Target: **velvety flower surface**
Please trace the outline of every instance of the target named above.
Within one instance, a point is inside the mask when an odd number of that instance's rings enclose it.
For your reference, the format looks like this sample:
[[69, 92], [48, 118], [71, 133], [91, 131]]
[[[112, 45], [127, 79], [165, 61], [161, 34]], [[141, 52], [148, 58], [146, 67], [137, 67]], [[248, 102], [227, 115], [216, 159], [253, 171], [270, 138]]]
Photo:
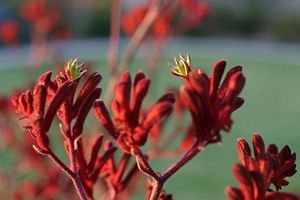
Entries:
[[[221, 80], [225, 69], [226, 63], [225, 61], [219, 61], [214, 65], [212, 74], [210, 77], [200, 69], [196, 70], [191, 70], [191, 60], [188, 55], [186, 59], [181, 55], [179, 60], [175, 58], [175, 65], [170, 65], [171, 72], [175, 75], [183, 78], [184, 82], [180, 89], [179, 97], [184, 106], [189, 109], [193, 122], [191, 129], [198, 141], [205, 144], [220, 142], [221, 138], [220, 131], [222, 130], [229, 131], [233, 122], [230, 115], [236, 110], [243, 105], [244, 99], [239, 96], [245, 84], [245, 78], [243, 74], [241, 65], [231, 68], [227, 73], [222, 83]], [[189, 136], [188, 139], [196, 140]]]
[[141, 111], [142, 107], [142, 102], [148, 91], [150, 81], [140, 70], [136, 75], [133, 82], [131, 80], [131, 75], [127, 72], [123, 73], [121, 79], [115, 87], [115, 96], [112, 103], [112, 108], [114, 115], [114, 119], [113, 121], [107, 109], [102, 100], [96, 101], [94, 106], [96, 115], [100, 122], [113, 138], [117, 140], [125, 152], [130, 153], [132, 148], [144, 145], [147, 139], [150, 130], [154, 124], [159, 123], [160, 120], [169, 115], [172, 110], [175, 99], [173, 93], [168, 93], [163, 96], [151, 107], [142, 115]]
[[[227, 195], [229, 200], [260, 200], [273, 199], [296, 200], [300, 198], [290, 193], [278, 192], [278, 190], [289, 183], [285, 178], [292, 176], [296, 173], [296, 163], [295, 165], [296, 154], [291, 152], [290, 148], [286, 145], [279, 153], [277, 147], [274, 143], [268, 146], [267, 151], [265, 148], [264, 142], [260, 135], [254, 134], [252, 138], [253, 146], [254, 156], [251, 155], [251, 151], [248, 143], [243, 139], [238, 139], [238, 152], [241, 164], [234, 164], [233, 171], [240, 184], [240, 189], [231, 187], [227, 188]], [[271, 184], [275, 185], [276, 191], [272, 191]]]

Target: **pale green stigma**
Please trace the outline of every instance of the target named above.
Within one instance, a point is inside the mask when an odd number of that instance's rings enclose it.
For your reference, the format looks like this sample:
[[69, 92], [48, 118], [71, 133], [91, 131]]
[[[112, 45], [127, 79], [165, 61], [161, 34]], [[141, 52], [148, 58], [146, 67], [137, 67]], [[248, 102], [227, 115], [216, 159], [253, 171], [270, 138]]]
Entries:
[[83, 63], [79, 63], [77, 58], [75, 59], [71, 59], [67, 64], [66, 68], [69, 73], [72, 80], [75, 80], [79, 78], [84, 74], [86, 70], [83, 71], [82, 69], [84, 65]]
[[178, 60], [176, 57], [174, 57], [175, 65], [169, 64], [170, 69], [172, 74], [174, 74], [174, 75], [186, 78], [188, 77], [188, 74], [190, 71], [191, 60], [189, 54], [187, 54], [187, 58], [186, 59], [181, 55], [180, 55]]

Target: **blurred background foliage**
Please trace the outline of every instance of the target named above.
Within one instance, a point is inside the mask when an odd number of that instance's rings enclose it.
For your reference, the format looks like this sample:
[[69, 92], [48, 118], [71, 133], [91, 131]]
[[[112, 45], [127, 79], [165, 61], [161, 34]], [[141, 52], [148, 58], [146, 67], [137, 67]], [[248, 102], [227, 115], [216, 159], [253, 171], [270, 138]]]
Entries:
[[[210, 17], [201, 24], [201, 26], [195, 28], [186, 33], [185, 36], [211, 36], [234, 37], [243, 37], [260, 38], [276, 40], [300, 41], [300, 16], [299, 12], [300, 6], [300, 2], [296, 0], [287, 2], [283, 0], [270, 1], [272, 0], [262, 1], [245, 0], [241, 1], [237, 0], [219, 1], [214, 0], [209, 2], [211, 7], [211, 12]], [[96, 0], [81, 1], [79, 0], [66, 0], [61, 2], [62, 6], [62, 22], [70, 27], [73, 38], [108, 37], [110, 28], [110, 13], [111, 1], [107, 0], [100, 1]], [[26, 0], [2, 0], [0, 3], [0, 23], [9, 20], [15, 20], [19, 22], [21, 27], [21, 43], [27, 43], [30, 41], [29, 24], [20, 17], [19, 13], [20, 7]], [[130, 1], [124, 1], [123, 12], [129, 9], [134, 5], [138, 4], [142, 4], [146, 1], [138, 1], [132, 0]]]

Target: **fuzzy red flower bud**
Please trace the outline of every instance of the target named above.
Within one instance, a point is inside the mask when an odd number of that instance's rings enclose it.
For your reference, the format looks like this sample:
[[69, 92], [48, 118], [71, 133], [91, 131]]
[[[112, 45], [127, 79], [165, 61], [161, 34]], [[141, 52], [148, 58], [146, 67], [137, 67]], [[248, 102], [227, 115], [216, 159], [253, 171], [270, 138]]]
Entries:
[[44, 113], [45, 105], [46, 105], [47, 91], [46, 87], [43, 85], [36, 85], [34, 89], [34, 90], [33, 94], [35, 98], [34, 99], [33, 109], [43, 117]]
[[213, 68], [211, 81], [210, 84], [210, 89], [209, 94], [210, 92], [211, 101], [214, 102], [216, 98], [217, 92], [218, 91], [221, 80], [226, 66], [226, 61], [220, 61], [216, 63]]
[[232, 188], [227, 189], [227, 195], [229, 200], [234, 200], [238, 199], [245, 200], [255, 200], [278, 199], [298, 199], [300, 198], [292, 194], [279, 192], [274, 192], [268, 193], [268, 191], [272, 191], [271, 184], [275, 184], [274, 185], [278, 191], [281, 187], [286, 185], [289, 183], [285, 179], [286, 177], [293, 176], [296, 172], [296, 163], [295, 165], [296, 154], [291, 152], [290, 148], [286, 146], [278, 153], [277, 147], [273, 144], [269, 145], [267, 152], [265, 149], [263, 138], [258, 134], [254, 134], [252, 138], [254, 154], [254, 158], [251, 157], [250, 147], [244, 139], [238, 139], [238, 151], [241, 163], [235, 165], [233, 170], [236, 177], [240, 184], [240, 189]]
[[132, 101], [130, 93], [131, 95], [132, 84], [130, 74], [127, 72], [123, 73], [121, 79], [115, 87], [115, 96], [112, 104], [112, 108], [114, 115], [114, 121], [112, 121], [108, 111], [104, 104], [101, 100], [96, 101], [94, 105], [96, 115], [98, 120], [119, 144], [127, 154], [132, 154], [131, 150], [138, 146], [144, 145], [147, 140], [149, 131], [153, 126], [154, 124], [158, 123], [172, 111], [173, 105], [175, 99], [174, 94], [169, 93], [160, 98], [146, 113], [144, 118], [141, 114], [141, 108], [142, 102], [148, 90], [150, 82], [140, 70], [134, 77]]
[[87, 99], [88, 94], [95, 89], [100, 82], [102, 78], [100, 74], [98, 73], [92, 73], [88, 78], [86, 82], [80, 91], [77, 98], [75, 103], [73, 107], [73, 110], [74, 116], [77, 116], [78, 111], [80, 106], [84, 100], [86, 97]]
[[58, 89], [58, 90], [50, 103], [46, 114], [45, 117], [45, 123], [44, 125], [45, 131], [48, 131], [57, 112], [62, 103], [65, 99], [65, 97], [69, 95], [73, 90], [73, 89], [75, 86], [73, 82], [71, 81], [65, 81]]
[[39, 77], [38, 84], [42, 84], [46, 86], [44, 87], [48, 87], [49, 83], [50, 83], [51, 79], [52, 72], [48, 71], [50, 72], [47, 72], [43, 74]]
[[259, 134], [255, 134], [252, 136], [252, 140], [254, 151], [255, 159], [262, 159], [264, 157], [265, 151], [265, 147], [264, 142], [260, 135]]
[[94, 141], [92, 145], [91, 152], [91, 156], [90, 160], [88, 164], [88, 170], [91, 171], [93, 170], [97, 159], [98, 154], [102, 145], [103, 139], [103, 135], [98, 135], [94, 140]]
[[99, 121], [108, 132], [113, 138], [117, 138], [118, 135], [117, 134], [115, 130], [115, 128], [113, 122], [107, 109], [102, 100], [96, 100], [94, 103], [94, 108], [95, 114], [97, 118]]
[[237, 149], [240, 161], [244, 166], [248, 166], [248, 162], [250, 156], [251, 158], [251, 151], [249, 146], [247, 142], [245, 141], [247, 140], [242, 139], [238, 139], [237, 145]]
[[79, 113], [77, 117], [74, 125], [72, 130], [74, 139], [75, 138], [78, 137], [81, 133], [82, 135], [83, 127], [84, 123], [87, 116], [94, 103], [95, 100], [98, 99], [101, 93], [101, 89], [99, 88], [97, 88], [92, 91], [82, 104], [79, 109]]

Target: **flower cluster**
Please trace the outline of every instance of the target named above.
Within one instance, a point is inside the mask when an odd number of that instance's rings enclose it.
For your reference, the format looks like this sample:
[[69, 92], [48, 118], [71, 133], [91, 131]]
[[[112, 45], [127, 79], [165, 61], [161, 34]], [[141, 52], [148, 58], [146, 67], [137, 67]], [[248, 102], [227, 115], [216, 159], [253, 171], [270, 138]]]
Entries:
[[46, 104], [48, 93], [47, 87], [49, 86], [50, 82], [51, 72], [48, 72], [42, 75], [38, 83], [36, 84], [32, 94], [29, 90], [22, 94], [18, 97], [12, 97], [12, 103], [15, 108], [17, 112], [22, 113], [22, 115], [19, 119], [28, 118], [28, 123], [24, 127], [26, 128], [36, 141], [38, 148], [48, 153], [49, 147], [49, 139], [47, 133], [49, 130], [52, 122], [60, 106], [64, 100], [65, 95], [69, 95], [74, 87], [74, 83], [70, 81], [66, 81], [65, 83], [60, 85], [50, 101], [46, 109]]
[[[128, 71], [122, 74], [114, 89], [114, 96], [111, 106], [112, 113], [105, 103], [99, 98], [102, 90], [98, 86], [102, 76], [98, 73], [93, 73], [84, 78], [87, 74], [83, 64], [79, 63], [77, 59], [72, 60], [65, 64], [63, 71], [52, 80], [50, 72], [44, 73], [34, 87], [32, 92], [28, 90], [12, 98], [12, 103], [18, 113], [22, 114], [20, 119], [27, 119], [24, 127], [35, 140], [34, 150], [49, 157], [59, 166], [72, 181], [79, 197], [84, 200], [93, 199], [95, 186], [100, 178], [108, 189], [110, 199], [127, 198], [131, 190], [129, 186], [138, 175], [145, 174], [148, 179], [147, 199], [154, 200], [172, 200], [172, 195], [167, 193], [163, 187], [165, 182], [209, 144], [221, 142], [221, 130], [230, 131], [233, 122], [231, 118], [232, 113], [244, 104], [244, 100], [239, 96], [245, 84], [245, 79], [241, 66], [230, 68], [222, 82], [222, 77], [225, 71], [226, 61], [219, 61], [214, 66], [210, 77], [200, 69], [194, 70], [191, 66], [191, 57], [185, 57], [175, 58], [175, 64], [170, 66], [171, 73], [182, 78], [183, 82], [176, 99], [175, 92], [167, 92], [147, 109], [142, 105], [150, 87], [150, 80], [142, 71], [138, 71], [132, 80]], [[238, 150], [241, 163], [234, 166], [234, 172], [241, 185], [241, 189], [231, 187], [227, 189], [228, 198], [233, 200], [296, 199], [300, 199], [292, 194], [277, 191], [283, 187], [288, 184], [287, 177], [293, 176], [296, 172], [295, 155], [287, 145], [280, 152], [275, 144], [270, 144], [266, 150], [261, 136], [254, 134], [253, 139], [254, 157], [252, 157], [248, 143], [241, 138], [238, 142]], [[163, 148], [159, 149], [153, 154], [151, 147], [148, 152], [143, 152], [142, 147], [146, 144], [149, 134], [154, 143], [160, 143], [163, 128], [174, 107], [176, 108], [176, 116], [182, 116], [183, 110], [188, 110], [193, 121], [187, 126], [179, 130], [187, 135], [181, 143], [180, 153], [184, 152], [183, 156], [163, 172], [156, 172], [149, 161], [163, 152]], [[56, 115], [60, 121], [60, 131], [64, 138], [65, 149], [70, 161], [68, 166], [53, 152], [48, 135]], [[93, 141], [88, 149], [84, 136], [84, 125], [91, 109], [95, 110], [95, 116], [113, 141], [112, 143], [103, 133], [88, 137]], [[45, 182], [45, 188], [48, 184], [57, 184], [55, 179]], [[31, 191], [40, 191], [37, 184]], [[272, 183], [277, 190], [272, 191]], [[113, 145], [115, 141], [119, 146]], [[54, 192], [53, 196], [59, 194]], [[118, 149], [122, 151], [116, 153]]]
[[[265, 147], [264, 142], [259, 134], [254, 134], [252, 138], [254, 157], [251, 156], [251, 151], [248, 143], [243, 139], [239, 139], [237, 146], [239, 157], [241, 163], [234, 165], [233, 170], [236, 177], [240, 184], [240, 189], [231, 187], [227, 188], [227, 195], [230, 200], [273, 200], [277, 199], [296, 200], [300, 199], [300, 198], [290, 193], [278, 192], [282, 187], [288, 185], [287, 177], [293, 176], [296, 172], [296, 154], [291, 152], [290, 147], [284, 146], [279, 152], [276, 144], [270, 144], [266, 150]], [[272, 191], [271, 184], [275, 185], [276, 191]]]
[[[193, 122], [191, 129], [187, 137], [191, 144], [195, 138], [199, 142], [205, 145], [211, 143], [220, 142], [221, 138], [220, 131], [222, 130], [229, 131], [232, 124], [231, 114], [244, 104], [244, 99], [239, 96], [245, 84], [245, 78], [242, 72], [242, 66], [235, 66], [228, 71], [222, 83], [221, 80], [225, 69], [226, 63], [225, 61], [219, 61], [214, 65], [211, 77], [208, 77], [201, 69], [195, 70], [191, 70], [191, 60], [188, 54], [186, 59], [181, 55], [179, 60], [175, 58], [175, 66], [170, 65], [171, 72], [175, 75], [184, 78], [184, 85], [181, 86], [179, 96], [180, 100], [184, 105], [190, 111]], [[191, 137], [190, 134], [192, 134], [196, 137]], [[187, 143], [189, 142], [185, 141], [183, 142]]]
[[[131, 75], [127, 72], [123, 73], [121, 79], [117, 84], [115, 88], [115, 96], [112, 105], [112, 110], [114, 114], [114, 119], [113, 121], [107, 109], [102, 100], [97, 100], [94, 107], [96, 115], [99, 121], [114, 139], [117, 140], [124, 151], [129, 154], [137, 147], [143, 146], [147, 140], [148, 134], [153, 125], [159, 122], [160, 120], [169, 115], [172, 110], [173, 104], [175, 100], [173, 93], [168, 93], [163, 96], [149, 109], [143, 114], [141, 108], [143, 100], [147, 93], [149, 87], [150, 81], [140, 70], [135, 76], [132, 86]], [[133, 87], [133, 93], [131, 99], [131, 88]]]

